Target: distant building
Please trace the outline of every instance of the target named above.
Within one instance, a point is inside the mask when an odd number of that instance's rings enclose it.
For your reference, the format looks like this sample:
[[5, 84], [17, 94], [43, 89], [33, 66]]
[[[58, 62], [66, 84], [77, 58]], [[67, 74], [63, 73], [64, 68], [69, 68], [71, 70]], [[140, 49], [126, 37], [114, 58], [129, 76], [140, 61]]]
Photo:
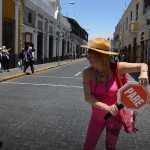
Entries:
[[[1, 48], [4, 44], [6, 47], [7, 48], [11, 48], [10, 57], [10, 68], [12, 68], [16, 66], [18, 57], [18, 53], [21, 48], [21, 41], [22, 39], [20, 38], [21, 32], [21, 24], [20, 24], [22, 20], [22, 16], [21, 12], [22, 10], [22, 6], [20, 2], [20, 0], [0, 0], [0, 35], [0, 46]], [[9, 5], [9, 9], [8, 7]]]
[[70, 34], [71, 44], [70, 49], [68, 49], [68, 53], [73, 53], [73, 55], [76, 51], [77, 55], [77, 56], [81, 56], [81, 54], [85, 54], [85, 50], [81, 48], [80, 49], [80, 45], [87, 45], [88, 41], [88, 35], [87, 31], [80, 26], [76, 20], [68, 17], [65, 18], [68, 19], [68, 23], [69, 22], [71, 26], [71, 30]]
[[[15, 68], [18, 64], [18, 55], [23, 47], [26, 51], [28, 48], [28, 46], [32, 46], [35, 51], [36, 63], [42, 63], [56, 61], [65, 59], [65, 55], [68, 51], [82, 53], [79, 49], [80, 49], [80, 44], [87, 43], [88, 39], [87, 32], [82, 28], [80, 26], [76, 21], [77, 26], [71, 27], [72, 25], [61, 13], [60, 0], [57, 0], [53, 2], [48, 1], [46, 4], [43, 0], [0, 0], [0, 34], [0, 48], [4, 44], [7, 48], [11, 48], [10, 59], [10, 68]], [[76, 30], [80, 30], [78, 34], [74, 33]], [[8, 8], [9, 5], [9, 10]]]
[[114, 48], [118, 50], [118, 52], [123, 53], [126, 57], [126, 61], [131, 62], [144, 62], [148, 63], [150, 60], [150, 46], [148, 45], [150, 42], [150, 1], [148, 0], [132, 0], [127, 8], [124, 13], [117, 25], [115, 29], [114, 38]]

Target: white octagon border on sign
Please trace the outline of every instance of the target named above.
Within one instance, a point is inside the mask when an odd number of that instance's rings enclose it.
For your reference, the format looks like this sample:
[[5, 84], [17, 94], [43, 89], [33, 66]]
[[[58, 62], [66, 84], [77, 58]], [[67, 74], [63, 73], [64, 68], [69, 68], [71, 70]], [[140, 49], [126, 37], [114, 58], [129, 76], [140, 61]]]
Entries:
[[[146, 104], [147, 106], [148, 100], [148, 95], [147, 98], [147, 102], [142, 108], [138, 109], [132, 109], [125, 106], [122, 102], [121, 100], [120, 102], [121, 95], [122, 94], [120, 94], [123, 89], [129, 85], [132, 85], [130, 84], [134, 85], [138, 85], [139, 87], [139, 83], [134, 81], [129, 81], [128, 83], [121, 87], [118, 91], [117, 96], [117, 100], [118, 104], [122, 103], [124, 105], [125, 109], [127, 109], [133, 111], [137, 111], [142, 109], [145, 108]], [[144, 86], [143, 88], [147, 93], [148, 91]]]

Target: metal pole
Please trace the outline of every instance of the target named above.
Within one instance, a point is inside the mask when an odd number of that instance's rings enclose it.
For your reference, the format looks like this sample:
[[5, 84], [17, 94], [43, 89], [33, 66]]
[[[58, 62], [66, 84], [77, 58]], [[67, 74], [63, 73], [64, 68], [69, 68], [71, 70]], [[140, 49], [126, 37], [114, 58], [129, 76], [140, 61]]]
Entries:
[[58, 53], [57, 52], [58, 56], [57, 55], [58, 59], [58, 65], [60, 65], [59, 61], [59, 57], [60, 43], [60, 38], [61, 34], [60, 36], [61, 29], [60, 16], [60, 6], [59, 6], [58, 19], [59, 28], [58, 41], [58, 49], [57, 47]]

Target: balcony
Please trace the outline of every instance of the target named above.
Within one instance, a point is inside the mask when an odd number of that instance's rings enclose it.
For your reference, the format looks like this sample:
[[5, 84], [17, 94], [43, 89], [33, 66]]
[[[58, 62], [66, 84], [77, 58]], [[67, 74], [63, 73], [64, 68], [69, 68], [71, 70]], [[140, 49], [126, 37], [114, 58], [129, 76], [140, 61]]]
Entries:
[[63, 23], [63, 26], [71, 30], [70, 27], [71, 29], [70, 24], [61, 14], [60, 16], [60, 21], [62, 25]]
[[136, 21], [131, 21], [129, 25], [129, 31], [132, 32], [136, 32], [138, 29], [138, 22]]

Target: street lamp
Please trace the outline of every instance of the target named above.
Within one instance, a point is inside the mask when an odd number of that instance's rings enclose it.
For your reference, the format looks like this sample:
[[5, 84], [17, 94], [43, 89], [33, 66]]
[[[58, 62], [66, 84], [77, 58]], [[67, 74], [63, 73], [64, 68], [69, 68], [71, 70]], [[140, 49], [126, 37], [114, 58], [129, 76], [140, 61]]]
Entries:
[[75, 4], [75, 2], [70, 2], [67, 4]]
[[[57, 19], [59, 25], [59, 29], [58, 40], [58, 44], [56, 48], [57, 49], [57, 53], [58, 57], [57, 55], [58, 59], [58, 66], [59, 64], [59, 56], [60, 44], [61, 30], [61, 24], [60, 19], [61, 13], [61, 9], [60, 5], [59, 5], [56, 10], [54, 16], [55, 19]], [[75, 4], [75, 2], [68, 2], [68, 4], [72, 4], [71, 5]]]

